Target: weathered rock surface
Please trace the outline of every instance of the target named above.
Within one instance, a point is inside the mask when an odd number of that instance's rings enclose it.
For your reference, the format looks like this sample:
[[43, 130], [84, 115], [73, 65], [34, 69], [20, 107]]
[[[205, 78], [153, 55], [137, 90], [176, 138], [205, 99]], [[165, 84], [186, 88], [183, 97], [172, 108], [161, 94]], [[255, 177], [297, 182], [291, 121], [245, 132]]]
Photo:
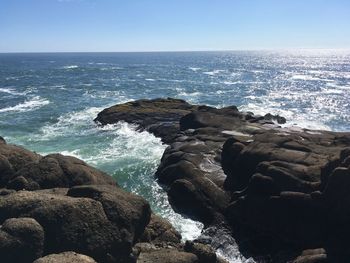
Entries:
[[96, 263], [96, 261], [90, 257], [70, 251], [68, 252], [64, 252], [57, 254], [51, 254], [44, 257], [38, 259], [33, 262], [34, 263]]
[[181, 242], [181, 237], [180, 233], [176, 230], [174, 228], [168, 221], [155, 214], [152, 214], [151, 217], [149, 224], [146, 227], [143, 233], [140, 238], [139, 242], [146, 242], [154, 244], [168, 244], [174, 246], [178, 246]]
[[158, 250], [142, 251], [137, 259], [137, 263], [165, 263], [163, 262], [172, 263], [197, 263], [199, 262], [197, 256], [191, 253], [183, 252], [173, 249], [156, 249]]
[[182, 100], [169, 98], [167, 99], [143, 100], [135, 101], [113, 106], [102, 111], [95, 120], [103, 125], [116, 123], [119, 121], [123, 121], [135, 124], [142, 130], [145, 129], [155, 134], [156, 136], [161, 137], [164, 142], [171, 142], [179, 130], [178, 120], [185, 115], [198, 108]]
[[[282, 128], [275, 123], [285, 123], [284, 117], [271, 115], [257, 116], [251, 113], [239, 112], [235, 106], [220, 109], [204, 106], [194, 106], [186, 104], [187, 113], [175, 114], [167, 113], [178, 110], [172, 99], [143, 100], [115, 106], [101, 112], [96, 120], [103, 124], [109, 124], [124, 121], [137, 124], [140, 129], [145, 129], [162, 138], [169, 146], [164, 153], [156, 176], [162, 184], [166, 185], [171, 203], [178, 210], [200, 219], [208, 226], [229, 223], [234, 233], [240, 225], [251, 234], [244, 238], [244, 248], [251, 241], [262, 246], [263, 253], [277, 254], [287, 247], [294, 251], [299, 251], [311, 248], [325, 248], [323, 255], [300, 255], [296, 262], [323, 262], [326, 257], [329, 262], [343, 262], [348, 256], [348, 248], [350, 232], [350, 190], [349, 180], [350, 150], [350, 133], [341, 133], [293, 128]], [[273, 262], [286, 262], [294, 256], [290, 255], [279, 261], [272, 254]], [[161, 126], [168, 121], [174, 128], [169, 131]], [[149, 116], [152, 121], [151, 126], [145, 121]], [[240, 232], [237, 242], [242, 244]], [[157, 110], [162, 120], [157, 119]], [[261, 242], [262, 236], [266, 237], [265, 242]], [[255, 254], [260, 254], [257, 248]], [[165, 136], [168, 132], [172, 136]]]
[[31, 218], [9, 218], [2, 223], [0, 230], [0, 254], [1, 256], [0, 261], [4, 263], [18, 262], [29, 263], [42, 255], [44, 247], [44, 231], [42, 227], [38, 222]]
[[5, 187], [17, 190], [21, 190], [25, 189], [30, 190], [44, 189], [58, 187], [71, 187], [76, 185], [97, 184], [105, 185], [104, 184], [116, 185], [116, 182], [108, 175], [88, 165], [84, 162], [74, 157], [68, 156], [64, 156], [60, 154], [51, 154], [44, 157], [18, 146], [7, 144], [5, 140], [1, 140], [0, 147], [0, 187]]
[[[0, 138], [0, 179], [1, 183], [0, 196], [0, 261], [5, 263], [30, 262], [40, 263], [51, 262], [87, 262], [125, 263], [138, 262], [199, 262], [196, 253], [184, 252], [181, 236], [168, 221], [152, 213], [149, 205], [143, 198], [124, 191], [106, 174], [73, 157], [53, 154], [44, 157], [17, 146], [7, 144], [4, 139]], [[207, 245], [203, 245], [204, 251]]]
[[45, 243], [44, 254], [53, 253], [63, 251], [74, 251], [88, 255], [103, 262], [118, 262], [117, 259], [127, 259], [132, 250], [133, 243], [139, 236], [149, 221], [150, 213], [149, 205], [145, 201], [139, 197], [129, 194], [118, 188], [113, 186], [83, 186], [70, 189], [67, 196], [43, 193], [39, 192], [21, 191], [9, 194], [1, 198], [0, 203], [0, 221], [2, 222], [8, 218], [17, 217], [28, 217], [33, 218], [43, 227], [45, 234]]

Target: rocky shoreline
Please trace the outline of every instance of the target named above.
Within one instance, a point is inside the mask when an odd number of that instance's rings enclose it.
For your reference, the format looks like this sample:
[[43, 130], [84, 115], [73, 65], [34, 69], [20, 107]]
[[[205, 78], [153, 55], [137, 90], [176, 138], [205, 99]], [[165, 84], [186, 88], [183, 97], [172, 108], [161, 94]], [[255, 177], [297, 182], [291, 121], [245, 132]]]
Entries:
[[[201, 220], [207, 226], [204, 232], [209, 232], [213, 238], [218, 226], [234, 237], [240, 246], [241, 252], [262, 262], [345, 262], [350, 255], [347, 249], [350, 218], [350, 211], [348, 207], [350, 174], [350, 133], [341, 133], [325, 131], [316, 131], [298, 128], [282, 128], [279, 124], [286, 122], [283, 117], [270, 115], [258, 116], [248, 112], [239, 112], [235, 106], [218, 109], [206, 106], [192, 105], [182, 100], [169, 99], [141, 100], [113, 106], [100, 112], [95, 120], [102, 125], [111, 124], [121, 121], [137, 124], [140, 130], [147, 130], [160, 138], [168, 145], [155, 176], [167, 191], [172, 205], [176, 210]], [[212, 243], [209, 237], [206, 242]]]
[[148, 202], [141, 197], [127, 192], [120, 188], [110, 176], [90, 166], [76, 158], [59, 154], [53, 154], [42, 156], [15, 145], [7, 144], [4, 139], [0, 137], [0, 250], [0, 262], [5, 263], [31, 262], [40, 263], [54, 263], [131, 262], [142, 262], [146, 263], [157, 262], [225, 262], [216, 256], [215, 251], [209, 246], [196, 242], [181, 243], [181, 236], [168, 221], [158, 216], [152, 212]]
[[60, 262], [160, 262], [176, 263], [197, 262], [209, 263], [224, 262], [213, 250], [232, 252], [232, 243], [236, 241], [245, 257], [252, 257], [258, 262], [286, 262], [303, 263], [326, 262], [346, 262], [350, 256], [347, 248], [350, 229], [350, 190], [350, 133], [341, 133], [279, 127], [286, 119], [275, 115], [256, 116], [252, 113], [239, 111], [235, 106], [218, 109], [202, 105], [192, 105], [182, 100], [168, 99], [141, 100], [113, 106], [100, 112], [95, 120], [101, 125], [113, 124], [122, 121], [138, 125], [138, 130], [147, 130], [169, 145], [165, 151], [155, 176], [167, 192], [171, 203], [175, 210], [201, 221], [206, 225], [202, 235], [195, 241], [181, 243], [181, 236], [169, 222], [153, 213], [148, 203], [142, 197], [123, 191], [111, 177], [76, 158], [57, 154], [42, 156], [15, 145], [8, 144], [0, 136], [0, 262], [33, 262], [37, 263]]

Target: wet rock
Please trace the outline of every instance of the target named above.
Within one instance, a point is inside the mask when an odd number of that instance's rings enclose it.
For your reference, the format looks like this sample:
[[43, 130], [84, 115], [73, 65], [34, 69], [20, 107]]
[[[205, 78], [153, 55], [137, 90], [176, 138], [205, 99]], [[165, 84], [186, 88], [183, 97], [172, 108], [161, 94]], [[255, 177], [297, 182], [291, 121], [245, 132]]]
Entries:
[[330, 262], [327, 257], [327, 252], [323, 249], [310, 249], [302, 251], [302, 253], [295, 259], [288, 262], [292, 263], [326, 263]]
[[[282, 128], [274, 123], [284, 124], [285, 120], [282, 116], [268, 114], [264, 116], [258, 116], [251, 113], [239, 112], [235, 106], [220, 109], [204, 106], [187, 106], [189, 111], [174, 115], [171, 121], [174, 128], [170, 137], [164, 138], [168, 130], [162, 127], [167, 102], [170, 108], [174, 106], [171, 101], [161, 100], [160, 119], [156, 118], [159, 100], [140, 101], [115, 106], [100, 113], [97, 119], [103, 124], [124, 121], [136, 124], [162, 138], [169, 146], [165, 151], [155, 176], [166, 186], [171, 203], [177, 210], [200, 219], [208, 226], [213, 226], [226, 222], [233, 228], [240, 226], [255, 235], [257, 240], [253, 241], [254, 235], [249, 236], [250, 242], [266, 248], [264, 254], [270, 252], [272, 257], [287, 248], [297, 251], [315, 247], [325, 247], [328, 259], [331, 255], [347, 254], [345, 244], [349, 244], [350, 231], [348, 226], [350, 221], [348, 183], [350, 160], [350, 133], [340, 133], [325, 131], [314, 131], [298, 128]], [[143, 122], [149, 115], [151, 119], [153, 130]], [[241, 232], [236, 243], [241, 243], [245, 236]], [[267, 237], [263, 243], [260, 237]], [[137, 113], [142, 113], [138, 119]], [[259, 249], [253, 249], [258, 253]]]
[[96, 263], [96, 261], [90, 257], [70, 251], [68, 252], [64, 252], [57, 254], [51, 254], [44, 257], [38, 259], [33, 262], [34, 263]]
[[6, 263], [13, 263], [18, 262], [29, 263], [42, 255], [44, 247], [44, 231], [41, 225], [37, 221], [32, 218], [9, 218], [3, 222], [0, 231], [0, 256], [1, 262]]
[[170, 142], [177, 135], [179, 128], [178, 120], [185, 115], [197, 108], [197, 107], [189, 104], [182, 100], [169, 98], [167, 99], [141, 100], [135, 101], [113, 106], [100, 112], [95, 120], [103, 125], [116, 123], [122, 121], [137, 124], [141, 130], [145, 129], [155, 134], [156, 136], [161, 137], [164, 142]]
[[273, 115], [270, 113], [269, 113], [265, 115], [264, 118], [266, 120], [270, 120], [275, 121], [279, 124], [285, 124], [286, 122], [286, 118], [283, 117], [279, 115]]

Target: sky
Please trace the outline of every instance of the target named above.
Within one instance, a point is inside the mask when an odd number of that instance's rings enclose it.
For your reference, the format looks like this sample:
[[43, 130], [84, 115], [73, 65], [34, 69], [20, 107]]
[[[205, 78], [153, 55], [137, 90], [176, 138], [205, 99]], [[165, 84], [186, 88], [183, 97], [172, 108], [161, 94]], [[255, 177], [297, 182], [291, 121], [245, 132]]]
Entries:
[[305, 48], [350, 48], [350, 0], [344, 0], [0, 0], [0, 52], [105, 52], [128, 51], [169, 51], [282, 49]]

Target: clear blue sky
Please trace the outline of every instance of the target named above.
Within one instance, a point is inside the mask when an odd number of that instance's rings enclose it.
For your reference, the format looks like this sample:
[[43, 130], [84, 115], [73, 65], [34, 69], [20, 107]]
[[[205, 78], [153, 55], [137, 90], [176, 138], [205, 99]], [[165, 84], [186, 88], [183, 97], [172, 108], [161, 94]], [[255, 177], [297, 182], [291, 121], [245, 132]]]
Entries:
[[0, 0], [0, 52], [94, 51], [147, 51], [212, 50], [262, 49], [307, 48], [350, 48], [350, 0]]

